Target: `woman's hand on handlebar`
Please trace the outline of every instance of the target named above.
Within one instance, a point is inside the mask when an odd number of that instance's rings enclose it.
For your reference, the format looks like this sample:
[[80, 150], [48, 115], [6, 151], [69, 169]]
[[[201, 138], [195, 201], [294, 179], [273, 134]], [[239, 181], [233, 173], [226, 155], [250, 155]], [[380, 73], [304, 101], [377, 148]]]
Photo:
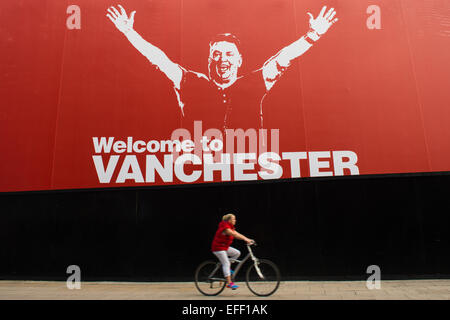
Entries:
[[252, 239], [247, 239], [246, 242], [247, 245], [251, 245], [255, 244], [255, 241]]

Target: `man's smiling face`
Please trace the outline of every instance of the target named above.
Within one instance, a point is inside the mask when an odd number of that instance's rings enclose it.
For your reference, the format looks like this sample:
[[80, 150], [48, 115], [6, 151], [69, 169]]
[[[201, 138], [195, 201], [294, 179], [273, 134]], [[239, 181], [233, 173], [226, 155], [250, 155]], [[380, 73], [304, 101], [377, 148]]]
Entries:
[[235, 44], [230, 42], [224, 41], [214, 42], [210, 47], [209, 62], [208, 66], [210, 78], [214, 80], [219, 84], [223, 84], [227, 83], [231, 81], [234, 82], [237, 77], [238, 68], [242, 65], [242, 57], [240, 54], [238, 49]]

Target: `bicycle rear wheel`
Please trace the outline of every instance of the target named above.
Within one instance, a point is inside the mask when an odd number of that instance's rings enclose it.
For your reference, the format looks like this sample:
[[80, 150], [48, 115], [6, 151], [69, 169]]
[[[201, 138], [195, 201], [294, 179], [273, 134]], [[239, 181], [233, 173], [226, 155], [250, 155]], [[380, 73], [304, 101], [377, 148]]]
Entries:
[[214, 296], [220, 294], [224, 289], [226, 285], [226, 281], [222, 274], [221, 264], [215, 261], [209, 260], [199, 265], [195, 273], [195, 284], [197, 288], [203, 295], [210, 296]]
[[281, 276], [278, 267], [272, 262], [268, 260], [262, 259], [258, 261], [258, 267], [256, 268], [254, 263], [247, 269], [246, 276], [246, 283], [250, 291], [256, 295], [261, 296], [269, 296], [273, 294], [278, 288], [280, 283]]

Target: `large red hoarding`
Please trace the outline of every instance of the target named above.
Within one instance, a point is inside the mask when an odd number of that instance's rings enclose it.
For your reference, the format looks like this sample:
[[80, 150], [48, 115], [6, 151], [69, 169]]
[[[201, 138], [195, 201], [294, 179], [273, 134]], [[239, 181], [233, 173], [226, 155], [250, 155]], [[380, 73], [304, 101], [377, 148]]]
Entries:
[[52, 0], [9, 0], [0, 2], [0, 151], [0, 192], [15, 191], [158, 185], [351, 175], [450, 171], [450, 94], [450, 1], [434, 0], [291, 0], [179, 0], [161, 1], [123, 0], [119, 4], [104, 0], [76, 0], [72, 2]]

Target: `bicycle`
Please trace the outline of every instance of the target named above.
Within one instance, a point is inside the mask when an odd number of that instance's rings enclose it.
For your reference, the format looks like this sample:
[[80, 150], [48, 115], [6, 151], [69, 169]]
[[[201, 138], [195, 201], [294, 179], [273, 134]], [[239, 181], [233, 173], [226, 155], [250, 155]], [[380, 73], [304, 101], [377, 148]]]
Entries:
[[[249, 244], [247, 244], [248, 254], [241, 260], [236, 260], [230, 259], [230, 263], [237, 262], [238, 264], [231, 276], [231, 280], [234, 281], [244, 263], [250, 258], [253, 260], [253, 264], [250, 265], [246, 272], [246, 285], [252, 293], [258, 296], [270, 296], [278, 289], [281, 276], [278, 268], [274, 263], [269, 260], [256, 258]], [[195, 284], [197, 288], [203, 295], [210, 296], [214, 296], [220, 294], [225, 288], [227, 283], [223, 275], [222, 267], [220, 261], [207, 260], [198, 266], [195, 273]], [[256, 243], [251, 244], [256, 246]]]

